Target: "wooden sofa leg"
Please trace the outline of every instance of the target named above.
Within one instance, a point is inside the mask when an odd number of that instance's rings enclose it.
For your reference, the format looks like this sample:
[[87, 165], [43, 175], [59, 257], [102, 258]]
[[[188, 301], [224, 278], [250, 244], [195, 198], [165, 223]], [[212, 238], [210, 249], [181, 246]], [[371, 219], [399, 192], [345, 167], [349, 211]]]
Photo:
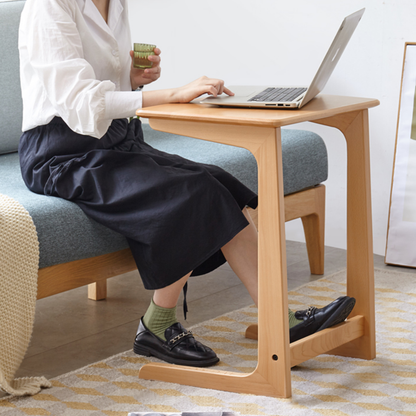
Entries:
[[303, 225], [311, 274], [319, 275], [324, 274], [324, 256], [325, 222], [325, 186], [316, 188], [315, 201], [315, 206], [316, 212], [307, 216], [301, 217]]
[[258, 228], [258, 208], [254, 209], [250, 208], [247, 208], [251, 218], [256, 228], [257, 230]]
[[[285, 221], [290, 221], [301, 217], [303, 225], [311, 274], [315, 274], [319, 275], [324, 274], [324, 253], [325, 231], [325, 186], [321, 184], [315, 187], [311, 188], [292, 194], [285, 196], [284, 200], [285, 204]], [[248, 210], [257, 228], [258, 220], [258, 210], [253, 210], [249, 208]]]
[[89, 299], [99, 301], [97, 300], [102, 300], [106, 299], [107, 295], [107, 281], [106, 279], [93, 283], [89, 284], [88, 287], [88, 297]]

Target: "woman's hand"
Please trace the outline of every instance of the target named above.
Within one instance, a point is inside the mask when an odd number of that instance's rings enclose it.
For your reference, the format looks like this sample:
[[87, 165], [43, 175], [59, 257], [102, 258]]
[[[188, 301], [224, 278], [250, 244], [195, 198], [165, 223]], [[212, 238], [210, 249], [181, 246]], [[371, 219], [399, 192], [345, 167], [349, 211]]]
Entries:
[[177, 88], [153, 91], [143, 91], [143, 107], [153, 106], [155, 105], [171, 103], [187, 103], [204, 94], [216, 96], [224, 93], [233, 97], [234, 93], [224, 86], [224, 81], [219, 79], [209, 78], [204, 76], [182, 87]]
[[131, 61], [132, 59], [130, 77], [132, 89], [135, 90], [142, 85], [146, 85], [159, 79], [161, 72], [161, 68], [160, 64], [161, 60], [160, 56], [161, 52], [160, 48], [155, 48], [154, 51], [155, 55], [150, 55], [148, 59], [153, 63], [152, 67], [144, 69], [136, 68], [133, 65], [134, 56], [134, 52], [130, 50]]
[[224, 81], [219, 79], [211, 78], [202, 75], [202, 77], [182, 87], [177, 88], [173, 90], [172, 102], [182, 103], [186, 103], [191, 101], [196, 98], [204, 94], [211, 95], [215, 97], [224, 93], [233, 97], [234, 93], [224, 86]]

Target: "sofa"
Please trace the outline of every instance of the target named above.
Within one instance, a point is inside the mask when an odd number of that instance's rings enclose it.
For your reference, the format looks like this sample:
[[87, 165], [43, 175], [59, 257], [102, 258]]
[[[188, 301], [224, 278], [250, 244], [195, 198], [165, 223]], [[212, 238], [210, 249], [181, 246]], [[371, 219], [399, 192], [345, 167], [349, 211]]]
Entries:
[[[22, 122], [22, 106], [19, 77], [18, 32], [20, 14], [26, 2], [20, 0], [0, 2], [0, 36], [3, 45], [0, 75], [0, 193], [15, 199], [28, 211], [36, 227], [40, 250], [37, 299], [89, 284], [89, 298], [98, 300], [106, 298], [106, 279], [137, 268], [124, 237], [89, 219], [75, 203], [54, 197], [35, 194], [27, 189], [21, 176], [17, 151]], [[325, 188], [322, 184], [328, 176], [327, 152], [324, 142], [319, 135], [303, 130], [283, 129], [282, 134], [284, 190], [286, 221], [301, 218], [304, 225], [311, 270], [314, 274], [323, 274], [323, 262], [325, 203]], [[179, 154], [187, 158], [220, 166], [234, 175], [253, 190], [257, 191], [257, 170], [255, 158], [247, 150], [154, 131], [144, 121], [143, 125], [146, 142], [163, 151]]]

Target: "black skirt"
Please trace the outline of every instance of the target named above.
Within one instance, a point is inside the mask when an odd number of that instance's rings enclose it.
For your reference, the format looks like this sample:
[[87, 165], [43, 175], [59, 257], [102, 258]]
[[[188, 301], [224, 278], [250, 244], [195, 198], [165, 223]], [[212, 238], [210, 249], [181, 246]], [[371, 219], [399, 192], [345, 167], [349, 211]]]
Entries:
[[89, 217], [126, 237], [146, 289], [158, 289], [170, 285], [191, 271], [193, 276], [210, 272], [226, 261], [220, 249], [249, 224], [241, 210], [246, 206], [257, 207], [257, 196], [234, 177], [219, 167], [198, 163], [154, 149], [144, 141], [140, 120], [134, 119], [129, 123], [126, 119], [114, 120], [105, 136], [99, 139], [75, 133], [59, 118], [54, 118], [48, 125], [40, 126], [23, 133], [20, 141], [19, 152], [23, 179], [30, 190], [37, 193], [59, 197], [75, 202]]

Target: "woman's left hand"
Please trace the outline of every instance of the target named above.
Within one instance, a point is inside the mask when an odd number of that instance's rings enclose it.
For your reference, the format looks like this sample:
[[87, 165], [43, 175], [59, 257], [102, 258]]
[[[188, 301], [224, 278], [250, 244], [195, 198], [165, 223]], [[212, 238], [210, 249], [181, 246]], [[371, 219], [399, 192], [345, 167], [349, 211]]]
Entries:
[[133, 65], [134, 52], [130, 50], [131, 62], [131, 69], [130, 76], [132, 89], [135, 90], [142, 85], [146, 85], [159, 79], [161, 72], [161, 65], [160, 67], [161, 59], [160, 57], [161, 51], [159, 48], [155, 48], [154, 51], [155, 55], [150, 55], [148, 59], [153, 63], [152, 67], [144, 69], [136, 68]]

